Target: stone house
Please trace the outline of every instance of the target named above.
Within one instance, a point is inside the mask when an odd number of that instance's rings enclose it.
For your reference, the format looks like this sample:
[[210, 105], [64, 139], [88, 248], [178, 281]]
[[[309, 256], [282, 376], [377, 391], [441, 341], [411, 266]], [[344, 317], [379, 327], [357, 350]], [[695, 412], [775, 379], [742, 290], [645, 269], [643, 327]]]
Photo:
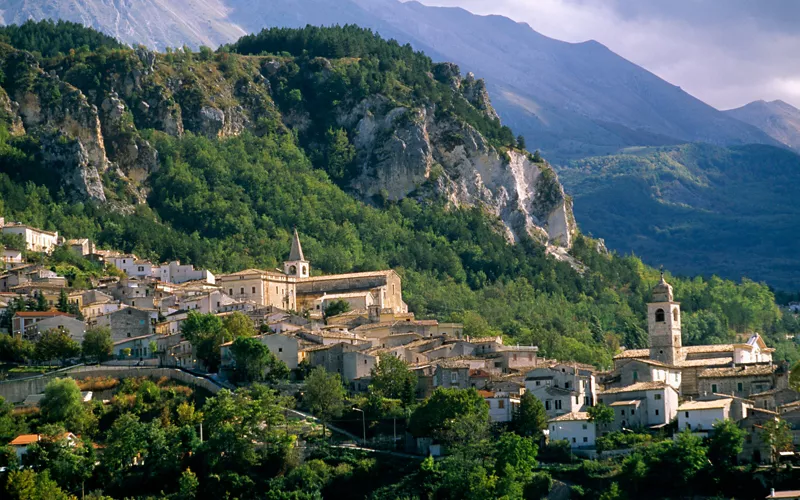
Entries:
[[475, 386], [470, 376], [471, 371], [485, 368], [485, 360], [476, 358], [456, 358], [440, 360], [435, 363], [436, 367], [434, 374], [433, 383], [434, 389], [439, 387], [468, 389]]
[[58, 244], [59, 237], [58, 232], [51, 232], [42, 230], [21, 224], [9, 224], [2, 227], [2, 233], [12, 235], [21, 235], [24, 240], [28, 251], [38, 252], [50, 254]]
[[94, 245], [90, 240], [86, 238], [80, 239], [72, 239], [68, 240], [65, 244], [70, 250], [78, 255], [83, 256], [89, 255], [94, 253]]
[[136, 338], [151, 334], [155, 332], [155, 324], [158, 312], [154, 310], [146, 309], [142, 309], [135, 307], [127, 307], [122, 309], [92, 318], [88, 323], [92, 326], [105, 326], [110, 328], [111, 332], [112, 340], [116, 341], [128, 338]]
[[663, 382], [639, 382], [630, 386], [608, 389], [598, 394], [598, 404], [604, 404], [611, 407], [614, 411], [614, 423], [601, 425], [601, 431], [614, 431], [626, 428], [634, 428], [639, 427], [656, 428], [668, 424], [676, 417], [678, 406], [678, 393], [673, 387]]
[[[113, 356], [118, 359], [143, 359], [155, 357], [158, 353], [154, 352], [150, 349], [150, 341], [157, 341], [155, 334], [147, 334], [141, 336], [121, 339], [113, 342]], [[126, 349], [130, 349], [130, 356], [125, 354]]]
[[770, 421], [775, 421], [779, 418], [778, 413], [771, 411], [758, 408], [749, 409], [746, 417], [737, 422], [738, 426], [745, 431], [745, 437], [742, 451], [738, 457], [739, 461], [758, 464], [765, 463], [771, 463], [772, 459], [771, 447], [767, 443], [764, 438], [764, 425]]
[[678, 419], [678, 431], [688, 430], [687, 429], [707, 437], [713, 429], [713, 425], [718, 421], [723, 420], [728, 420], [731, 416], [732, 398], [719, 398], [711, 400], [686, 401], [678, 407], [677, 415]]
[[709, 368], [701, 371], [698, 375], [698, 385], [700, 394], [725, 394], [748, 399], [753, 394], [762, 393], [776, 387], [776, 375], [777, 365], [769, 364], [750, 365], [738, 365], [716, 368]]
[[525, 377], [525, 390], [533, 395], [543, 403], [549, 416], [554, 417], [567, 413], [585, 412], [588, 407], [593, 406], [595, 401], [596, 385], [595, 377], [592, 371], [586, 368], [581, 368], [576, 365], [562, 364], [557, 364], [553, 366], [538, 368], [528, 372]]
[[620, 360], [616, 364], [615, 369], [611, 376], [604, 380], [605, 387], [625, 387], [640, 382], [662, 382], [666, 383], [679, 391], [681, 387], [681, 378], [682, 372], [680, 368], [656, 361], [648, 359], [638, 359], [637, 358]]
[[[270, 334], [268, 335], [260, 335], [255, 337], [259, 342], [268, 347], [271, 353], [277, 358], [285, 363], [290, 370], [297, 369], [298, 365], [300, 346], [300, 340], [296, 337], [279, 334]], [[221, 368], [227, 369], [231, 369], [235, 368], [235, 362], [230, 349], [233, 344], [233, 341], [220, 345], [221, 363]]]
[[520, 395], [516, 394], [498, 391], [478, 390], [479, 394], [484, 398], [489, 408], [489, 417], [491, 423], [506, 423], [511, 422], [520, 404]]
[[236, 300], [221, 291], [217, 290], [205, 293], [188, 295], [181, 298], [179, 308], [187, 311], [191, 311], [203, 314], [215, 314], [220, 312], [224, 306], [237, 302]]
[[588, 412], [574, 412], [561, 415], [548, 421], [548, 433], [550, 442], [561, 441], [567, 441], [573, 449], [594, 447], [596, 442], [596, 425], [591, 421]]
[[297, 309], [296, 294], [296, 278], [279, 272], [254, 269], [248, 269], [240, 272], [219, 276], [217, 279], [217, 283], [227, 295], [237, 301], [247, 301], [252, 302], [259, 306], [271, 306], [288, 311]]
[[40, 333], [53, 328], [60, 328], [68, 331], [73, 338], [82, 341], [85, 331], [85, 326], [84, 322], [76, 319], [75, 316], [57, 311], [18, 311], [12, 318], [12, 334], [28, 340], [33, 340], [37, 339]]
[[779, 408], [792, 403], [800, 401], [800, 393], [790, 388], [785, 388], [781, 389], [773, 389], [763, 392], [750, 395], [750, 399], [753, 400], [755, 407], [774, 411], [778, 411]]

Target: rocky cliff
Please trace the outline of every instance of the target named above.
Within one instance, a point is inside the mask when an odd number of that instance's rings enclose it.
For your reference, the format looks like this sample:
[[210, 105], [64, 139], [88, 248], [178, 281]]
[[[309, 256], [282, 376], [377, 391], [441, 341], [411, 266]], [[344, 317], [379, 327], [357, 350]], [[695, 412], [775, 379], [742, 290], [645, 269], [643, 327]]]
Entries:
[[[9, 76], [0, 97], [0, 116], [14, 135], [27, 133], [41, 142], [41, 159], [57, 174], [71, 198], [111, 204], [117, 210], [130, 210], [135, 204], [147, 202], [148, 176], [159, 168], [158, 153], [141, 131], [150, 129], [178, 137], [188, 133], [219, 139], [249, 131], [258, 135], [268, 118], [279, 117], [286, 130], [309, 131], [316, 123], [331, 121], [346, 130], [355, 152], [353, 176], [341, 185], [368, 201], [379, 195], [395, 201], [408, 196], [442, 198], [455, 207], [479, 206], [504, 222], [509, 240], [517, 241], [524, 233], [543, 243], [569, 248], [575, 228], [570, 204], [553, 170], [546, 163], [537, 163], [523, 150], [493, 144], [468, 120], [454, 112], [443, 113], [429, 100], [413, 100], [402, 103], [379, 92], [360, 99], [339, 99], [334, 110], [299, 107], [293, 100], [308, 83], [328, 85], [338, 63], [320, 57], [312, 61], [315, 72], [306, 72], [291, 59], [231, 54], [154, 53], [142, 48], [76, 55], [44, 61], [5, 45], [0, 56], [3, 72]], [[476, 120], [500, 124], [483, 81], [470, 74], [462, 77], [456, 65], [441, 64], [426, 76], [434, 86], [443, 81], [447, 99]], [[300, 75], [295, 91], [280, 76], [286, 72]], [[314, 161], [318, 145], [310, 140], [304, 146]]]

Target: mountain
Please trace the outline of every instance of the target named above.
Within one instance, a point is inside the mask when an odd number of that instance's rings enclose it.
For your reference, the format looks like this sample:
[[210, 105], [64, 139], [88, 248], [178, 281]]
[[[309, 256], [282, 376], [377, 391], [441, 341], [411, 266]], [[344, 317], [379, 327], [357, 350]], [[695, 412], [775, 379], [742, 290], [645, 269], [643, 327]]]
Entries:
[[768, 102], [759, 99], [742, 107], [725, 111], [728, 115], [757, 127], [784, 145], [800, 152], [800, 110], [783, 101], [779, 100]]
[[404, 43], [409, 43], [438, 61], [452, 61], [464, 69], [485, 77], [497, 111], [506, 123], [528, 138], [530, 149], [541, 149], [552, 160], [610, 153], [628, 146], [676, 144], [695, 140], [723, 145], [755, 143], [780, 144], [764, 132], [714, 109], [675, 86], [619, 56], [597, 42], [566, 43], [543, 36], [524, 24], [499, 16], [476, 16], [462, 9], [430, 7], [418, 3], [393, 0], [276, 0], [269, 2], [246, 0], [190, 0], [167, 4], [150, 0], [132, 0], [125, 2], [100, 2], [96, 0], [55, 0], [46, 3], [15, 0], [1, 0], [4, 23], [51, 17], [81, 22], [115, 36], [128, 43], [145, 43], [154, 47], [212, 45], [238, 38], [242, 32], [257, 32], [266, 27], [354, 23]]
[[583, 231], [605, 238], [610, 247], [625, 252], [632, 252], [653, 264], [662, 264], [683, 274], [717, 275], [736, 279], [742, 276], [765, 281], [781, 289], [796, 290], [800, 284], [800, 272], [795, 259], [800, 251], [800, 206], [797, 202], [800, 182], [800, 156], [784, 149], [763, 145], [751, 145], [723, 148], [706, 144], [691, 144], [671, 147], [632, 148], [615, 155], [575, 160], [559, 171], [560, 177], [574, 197], [575, 213]]

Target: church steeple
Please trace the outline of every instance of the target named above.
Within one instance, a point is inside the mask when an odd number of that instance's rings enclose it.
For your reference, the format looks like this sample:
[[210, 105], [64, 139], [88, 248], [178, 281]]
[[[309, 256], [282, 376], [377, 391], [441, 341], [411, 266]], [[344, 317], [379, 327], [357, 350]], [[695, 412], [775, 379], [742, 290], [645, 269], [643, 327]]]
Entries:
[[648, 329], [650, 345], [650, 358], [662, 362], [673, 365], [682, 360], [682, 340], [680, 310], [680, 304], [674, 301], [672, 286], [666, 282], [662, 268], [660, 281], [653, 289], [653, 302], [648, 304]]
[[304, 256], [297, 229], [295, 227], [292, 241], [291, 248], [288, 260], [284, 262], [284, 270], [285, 274], [299, 278], [308, 278], [310, 274], [310, 265]]

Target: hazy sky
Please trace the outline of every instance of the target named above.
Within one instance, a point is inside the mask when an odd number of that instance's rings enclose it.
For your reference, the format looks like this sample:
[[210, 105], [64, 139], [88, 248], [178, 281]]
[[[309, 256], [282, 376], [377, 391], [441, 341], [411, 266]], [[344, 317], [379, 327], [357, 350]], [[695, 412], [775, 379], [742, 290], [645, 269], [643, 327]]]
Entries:
[[426, 5], [459, 6], [477, 14], [499, 14], [527, 23], [542, 34], [565, 41], [578, 42], [594, 38], [620, 55], [642, 66], [708, 103], [721, 109], [737, 107], [758, 99], [770, 100], [781, 99], [800, 108], [800, 0], [422, 0]]

